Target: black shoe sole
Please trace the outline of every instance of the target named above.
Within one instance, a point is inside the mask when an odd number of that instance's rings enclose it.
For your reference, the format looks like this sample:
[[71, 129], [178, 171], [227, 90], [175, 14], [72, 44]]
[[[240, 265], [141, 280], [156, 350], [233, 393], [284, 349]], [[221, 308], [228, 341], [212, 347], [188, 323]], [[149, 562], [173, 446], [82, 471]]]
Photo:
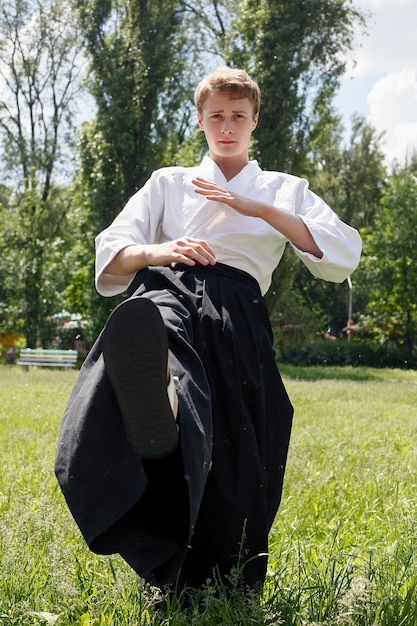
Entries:
[[178, 428], [173, 415], [167, 392], [167, 373], [168, 341], [165, 327], [157, 306], [146, 298], [136, 297], [125, 301], [116, 308], [110, 316], [103, 333], [102, 340], [103, 356], [107, 373], [119, 404], [129, 442], [138, 455], [146, 459], [155, 459], [164, 457], [173, 452], [178, 443]]

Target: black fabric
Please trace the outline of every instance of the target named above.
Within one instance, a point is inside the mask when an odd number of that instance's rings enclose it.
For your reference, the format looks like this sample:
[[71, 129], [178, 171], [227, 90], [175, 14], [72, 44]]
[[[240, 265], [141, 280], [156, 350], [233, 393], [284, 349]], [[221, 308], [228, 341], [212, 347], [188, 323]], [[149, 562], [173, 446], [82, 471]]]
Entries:
[[144, 578], [158, 586], [170, 584], [201, 586], [216, 568], [225, 576], [235, 564], [242, 566], [246, 584], [254, 585], [263, 580], [266, 570], [268, 535], [280, 502], [293, 410], [275, 363], [270, 325], [266, 306], [255, 280], [244, 272], [218, 264], [210, 268], [181, 266], [145, 269], [138, 273], [126, 296], [149, 297], [159, 308], [168, 332], [171, 370], [177, 381], [179, 407], [180, 445], [170, 457], [156, 461], [141, 461], [128, 444], [115, 398], [104, 368], [99, 337], [83, 365], [64, 414], [55, 464], [56, 475], [71, 511], [87, 543], [93, 551], [106, 554], [118, 552]]

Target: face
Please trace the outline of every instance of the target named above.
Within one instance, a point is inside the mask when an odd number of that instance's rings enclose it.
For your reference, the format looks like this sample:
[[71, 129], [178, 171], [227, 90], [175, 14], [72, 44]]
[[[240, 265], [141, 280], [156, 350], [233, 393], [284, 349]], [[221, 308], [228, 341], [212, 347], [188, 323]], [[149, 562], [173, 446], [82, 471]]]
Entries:
[[236, 100], [229, 98], [227, 94], [212, 91], [205, 101], [203, 107], [202, 114], [198, 113], [198, 121], [200, 128], [204, 131], [210, 151], [210, 156], [217, 162], [225, 159], [248, 160], [248, 145], [252, 132], [256, 127], [258, 120], [258, 114], [253, 115], [253, 107], [248, 98]]

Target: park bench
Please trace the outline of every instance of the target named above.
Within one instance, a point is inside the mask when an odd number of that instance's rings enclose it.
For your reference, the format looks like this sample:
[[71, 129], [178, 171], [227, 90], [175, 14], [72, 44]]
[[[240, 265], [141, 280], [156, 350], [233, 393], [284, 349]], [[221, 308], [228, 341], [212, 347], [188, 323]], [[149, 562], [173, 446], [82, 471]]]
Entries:
[[21, 349], [19, 359], [17, 362], [26, 372], [30, 366], [49, 367], [57, 367], [69, 369], [75, 367], [77, 362], [78, 354], [76, 350], [43, 349]]

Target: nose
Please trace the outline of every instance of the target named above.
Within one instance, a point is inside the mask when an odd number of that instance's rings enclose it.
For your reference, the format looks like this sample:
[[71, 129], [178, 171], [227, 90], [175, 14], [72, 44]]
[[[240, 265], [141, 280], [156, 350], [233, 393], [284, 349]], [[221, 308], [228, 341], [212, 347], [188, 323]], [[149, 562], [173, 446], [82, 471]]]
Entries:
[[234, 131], [233, 130], [232, 124], [230, 120], [224, 120], [223, 124], [222, 125], [221, 132], [224, 134], [230, 134]]

